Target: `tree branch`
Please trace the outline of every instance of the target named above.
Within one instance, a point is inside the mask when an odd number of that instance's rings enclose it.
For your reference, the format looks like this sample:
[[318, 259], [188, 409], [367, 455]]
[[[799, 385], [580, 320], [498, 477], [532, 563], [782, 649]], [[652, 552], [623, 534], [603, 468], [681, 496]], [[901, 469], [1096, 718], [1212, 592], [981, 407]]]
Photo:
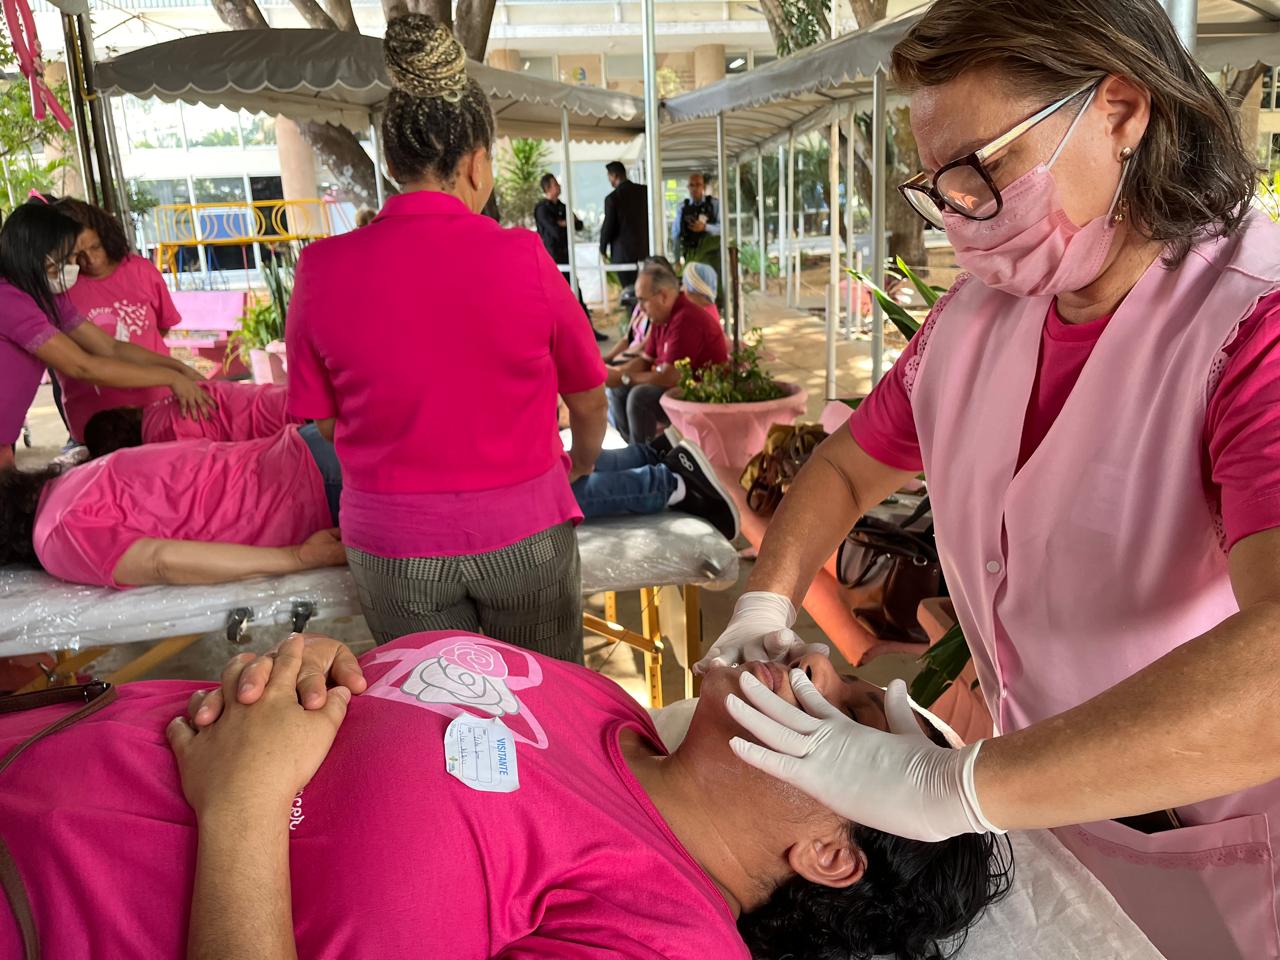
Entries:
[[476, 61], [483, 61], [487, 48], [496, 0], [459, 0], [455, 30], [469, 58]]
[[255, 0], [212, 0], [212, 4], [220, 19], [233, 29], [268, 29], [269, 25], [258, 6]]
[[451, 0], [417, 0], [416, 7], [413, 0], [409, 0], [411, 8], [416, 12], [425, 13], [437, 21], [451, 28], [453, 27], [452, 8]]
[[328, 15], [316, 0], [291, 0], [292, 4], [310, 27], [316, 29], [337, 31], [338, 27], [334, 20]]
[[345, 32], [360, 33], [353, 10], [351, 0], [326, 0], [326, 7], [329, 15], [338, 28]]
[[885, 17], [887, 12], [887, 0], [849, 0], [858, 28], [863, 29], [872, 25]]

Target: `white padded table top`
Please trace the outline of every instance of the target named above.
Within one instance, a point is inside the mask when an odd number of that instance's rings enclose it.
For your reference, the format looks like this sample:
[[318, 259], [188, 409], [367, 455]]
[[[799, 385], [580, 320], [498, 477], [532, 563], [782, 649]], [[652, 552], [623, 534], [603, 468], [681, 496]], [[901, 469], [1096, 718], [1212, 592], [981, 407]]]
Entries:
[[[153, 640], [225, 630], [230, 612], [240, 607], [252, 610], [254, 624], [290, 623], [294, 601], [310, 601], [317, 619], [354, 615], [361, 612], [355, 587], [347, 568], [329, 569], [213, 586], [153, 586], [123, 591], [65, 583], [37, 570], [0, 569], [0, 656]], [[624, 592], [650, 586], [693, 584], [715, 589], [735, 583], [739, 565], [734, 547], [705, 522], [678, 512], [611, 519], [583, 523], [578, 529], [584, 594], [610, 590]]]

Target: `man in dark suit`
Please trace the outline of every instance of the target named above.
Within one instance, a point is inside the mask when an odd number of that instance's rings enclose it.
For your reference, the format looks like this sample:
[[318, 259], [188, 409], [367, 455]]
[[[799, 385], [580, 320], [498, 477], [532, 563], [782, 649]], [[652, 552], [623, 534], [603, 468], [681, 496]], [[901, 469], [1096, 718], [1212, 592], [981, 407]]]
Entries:
[[[559, 265], [569, 264], [569, 255], [566, 205], [560, 200], [561, 188], [554, 174], [546, 173], [541, 179], [540, 184], [545, 198], [538, 202], [533, 211], [538, 234], [551, 258]], [[584, 312], [590, 323], [591, 315], [579, 290], [575, 291]], [[583, 222], [574, 214], [575, 231], [583, 231]], [[597, 340], [602, 342], [610, 338], [593, 328]], [[572, 281], [568, 273], [562, 271], [562, 275], [572, 287]]]
[[[614, 189], [604, 200], [604, 219], [600, 236], [600, 252], [609, 256], [611, 262], [619, 264], [640, 262], [648, 255], [648, 200], [646, 186], [629, 181], [624, 164], [614, 160], [605, 166], [609, 180]], [[617, 273], [622, 287], [634, 286], [637, 275], [635, 269]]]

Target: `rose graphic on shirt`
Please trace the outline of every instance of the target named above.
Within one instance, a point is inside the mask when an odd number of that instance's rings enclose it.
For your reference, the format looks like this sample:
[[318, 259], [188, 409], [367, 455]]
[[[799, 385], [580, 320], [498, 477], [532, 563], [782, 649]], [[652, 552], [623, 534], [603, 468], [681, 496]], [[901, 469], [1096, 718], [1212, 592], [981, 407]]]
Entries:
[[496, 680], [503, 680], [510, 674], [505, 662], [493, 648], [481, 645], [469, 640], [459, 640], [441, 652], [438, 657], [447, 664], [452, 664], [476, 674]]
[[500, 677], [486, 676], [438, 657], [421, 662], [401, 685], [400, 690], [424, 703], [444, 703], [473, 707], [495, 717], [518, 712], [519, 703]]

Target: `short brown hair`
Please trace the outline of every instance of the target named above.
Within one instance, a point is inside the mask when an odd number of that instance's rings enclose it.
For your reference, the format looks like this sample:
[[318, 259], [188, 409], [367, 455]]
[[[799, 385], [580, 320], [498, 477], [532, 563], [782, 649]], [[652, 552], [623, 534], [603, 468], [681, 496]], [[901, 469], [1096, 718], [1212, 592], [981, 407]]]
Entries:
[[1166, 264], [1179, 264], [1196, 242], [1236, 232], [1247, 214], [1256, 187], [1256, 170], [1242, 139], [1236, 111], [1186, 51], [1158, 0], [937, 0], [893, 50], [892, 65], [896, 82], [907, 90], [944, 84], [970, 70], [986, 68], [1005, 75], [1009, 87], [1052, 103], [1091, 81], [1117, 75], [1141, 86], [1151, 94], [1151, 123], [1135, 155], [1122, 195], [1134, 224], [1147, 238], [1167, 244]]
[[131, 251], [130, 244], [120, 221], [103, 209], [72, 197], [63, 197], [54, 202], [54, 206], [76, 222], [83, 229], [88, 228], [96, 232], [107, 256], [114, 263], [118, 263], [125, 259]]

